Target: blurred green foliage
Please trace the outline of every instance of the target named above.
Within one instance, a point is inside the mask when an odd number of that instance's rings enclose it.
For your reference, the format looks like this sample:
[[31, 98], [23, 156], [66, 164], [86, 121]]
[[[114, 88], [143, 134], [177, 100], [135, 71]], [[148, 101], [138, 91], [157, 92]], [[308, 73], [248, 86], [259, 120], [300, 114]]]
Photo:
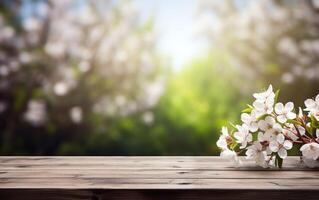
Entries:
[[[96, 128], [92, 128], [90, 133], [86, 133], [72, 137], [68, 140], [63, 140], [57, 152], [60, 155], [173, 155], [217, 155], [218, 151], [215, 142], [219, 134], [220, 127], [227, 124], [229, 120], [236, 122], [238, 119], [238, 114], [244, 106], [245, 99], [244, 95], [240, 94], [238, 88], [233, 84], [236, 77], [235, 69], [232, 69], [228, 59], [224, 53], [220, 52], [213, 52], [210, 56], [195, 60], [179, 72], [170, 73], [164, 93], [155, 107], [148, 111], [154, 114], [154, 121], [150, 124], [145, 124], [141, 119], [141, 113], [128, 117], [114, 119], [105, 130], [100, 131], [97, 127], [103, 128], [107, 122], [101, 118], [94, 118], [92, 124]], [[233, 105], [230, 110], [229, 105]]]

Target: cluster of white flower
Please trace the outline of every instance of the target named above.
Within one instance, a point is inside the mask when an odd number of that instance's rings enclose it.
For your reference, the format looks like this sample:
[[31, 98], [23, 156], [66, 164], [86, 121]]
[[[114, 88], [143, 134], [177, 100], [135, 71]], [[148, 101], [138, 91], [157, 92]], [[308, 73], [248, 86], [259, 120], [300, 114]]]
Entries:
[[[165, 77], [160, 76], [158, 72], [162, 64], [158, 62], [158, 55], [156, 51], [156, 34], [146, 20], [140, 18], [138, 11], [134, 2], [130, 1], [97, 1], [80, 3], [76, 0], [55, 1], [51, 0], [38, 2], [28, 1], [16, 9], [15, 3], [8, 3], [3, 11], [10, 12], [15, 10], [23, 12], [28, 7], [34, 8], [23, 14], [13, 13], [12, 16], [24, 15], [21, 19], [21, 27], [13, 26], [9, 17], [11, 13], [0, 12], [0, 90], [5, 92], [9, 91], [9, 95], [3, 94], [5, 98], [0, 100], [0, 112], [11, 109], [10, 96], [14, 86], [19, 85], [25, 80], [30, 85], [38, 88], [31, 88], [42, 92], [47, 96], [51, 96], [57, 101], [64, 101], [71, 93], [84, 91], [76, 88], [95, 88], [86, 95], [89, 99], [94, 96], [92, 112], [107, 116], [119, 115], [124, 116], [145, 111], [154, 106], [162, 95], [165, 83]], [[30, 100], [31, 107], [26, 110], [25, 119], [32, 124], [44, 124], [42, 113], [48, 114], [46, 106], [41, 106], [41, 112], [33, 112], [34, 102]], [[76, 104], [69, 107], [70, 119], [76, 123], [82, 120], [81, 114], [84, 101], [75, 100]], [[24, 78], [25, 74], [32, 78], [32, 83]]]
[[[275, 0], [244, 1], [239, 5], [236, 0], [223, 1], [215, 0], [202, 0], [199, 5], [199, 11], [198, 23], [200, 26], [200, 32], [210, 40], [212, 44], [226, 50], [232, 55], [235, 65], [242, 69], [242, 75], [252, 80], [255, 80], [268, 73], [263, 67], [269, 62], [268, 53], [264, 52], [271, 52], [279, 61], [279, 70], [284, 69], [280, 75], [279, 80], [285, 84], [293, 84], [302, 79], [306, 81], [319, 81], [319, 66], [312, 64], [318, 62], [319, 48], [319, 41], [317, 37], [308, 38], [307, 35], [318, 34], [319, 30], [318, 27], [313, 25], [314, 21], [318, 21], [318, 5], [317, 0], [301, 1], [282, 1], [279, 3]], [[299, 33], [297, 38], [294, 33]], [[261, 50], [256, 52], [256, 48]], [[306, 28], [300, 29], [301, 26]]]
[[[226, 127], [222, 127], [222, 134], [217, 142], [217, 146], [222, 150], [221, 155], [223, 157], [232, 160], [236, 163], [240, 162], [238, 155], [245, 154], [247, 159], [254, 159], [257, 165], [264, 167], [276, 166], [281, 167], [284, 159], [287, 157], [287, 151], [296, 148], [300, 150], [302, 154], [303, 160], [316, 161], [319, 157], [319, 93], [314, 100], [309, 98], [305, 102], [306, 107], [303, 111], [300, 107], [298, 115], [294, 112], [294, 105], [291, 101], [285, 104], [277, 102], [278, 92], [274, 92], [271, 84], [267, 90], [261, 93], [257, 93], [253, 94], [255, 100], [252, 105], [245, 109], [241, 115], [242, 125], [234, 125], [235, 130], [230, 133]], [[311, 167], [315, 166], [311, 163]]]

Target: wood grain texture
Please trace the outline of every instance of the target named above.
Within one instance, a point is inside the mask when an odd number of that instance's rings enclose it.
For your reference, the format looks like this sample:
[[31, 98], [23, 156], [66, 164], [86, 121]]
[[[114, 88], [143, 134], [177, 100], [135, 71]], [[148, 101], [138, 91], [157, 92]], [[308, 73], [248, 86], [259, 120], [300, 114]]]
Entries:
[[241, 167], [235, 167], [230, 163], [217, 157], [189, 157], [185, 156], [175, 157], [125, 157], [0, 157], [0, 199], [130, 199], [253, 199], [279, 199], [283, 198], [290, 199], [319, 199], [319, 169], [310, 169], [303, 166], [298, 157], [290, 157], [284, 161], [284, 169], [265, 169], [257, 167], [250, 161], [245, 162]]
[[273, 191], [263, 190], [238, 190], [234, 191], [224, 190], [188, 190], [180, 189], [178, 190], [0, 190], [0, 199], [5, 200], [81, 200], [151, 200], [191, 200], [195, 199], [216, 200], [246, 200], [250, 199], [257, 200], [280, 200], [284, 199], [293, 200], [299, 200], [303, 199], [310, 200], [318, 200], [319, 191], [300, 191], [296, 192], [277, 190]]

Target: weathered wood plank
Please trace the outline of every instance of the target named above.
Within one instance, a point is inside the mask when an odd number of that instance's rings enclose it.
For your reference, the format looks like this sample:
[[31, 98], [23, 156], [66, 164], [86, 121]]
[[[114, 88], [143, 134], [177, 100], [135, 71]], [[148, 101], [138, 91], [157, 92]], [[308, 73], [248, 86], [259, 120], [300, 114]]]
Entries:
[[300, 163], [298, 157], [291, 157], [285, 160], [285, 168], [280, 170], [276, 169], [265, 169], [256, 167], [252, 161], [247, 161], [239, 168], [235, 168], [228, 162], [216, 157], [0, 157], [0, 189], [67, 189], [71, 190], [78, 189], [86, 189], [90, 190], [103, 189], [123, 189], [127, 190], [132, 189], [166, 189], [170, 190], [175, 189], [198, 189], [221, 190], [229, 189], [244, 190], [288, 190], [293, 191], [298, 190], [303, 191], [307, 190], [314, 191], [319, 191], [319, 171], [306, 168]]
[[249, 199], [268, 200], [278, 200], [282, 199], [297, 200], [303, 199], [312, 200], [317, 200], [318, 198], [319, 192], [315, 191], [286, 191], [278, 190], [274, 191], [260, 190], [249, 191], [243, 190], [232, 191], [226, 190], [186, 190], [181, 189], [177, 190], [103, 190], [0, 190], [0, 199], [11, 200], [11, 199], [22, 200], [73, 200], [128, 200], [132, 199], [137, 200], [150, 200], [148, 199], [157, 200], [192, 200], [196, 199], [215, 200], [221, 199], [224, 200], [245, 200]]
[[99, 178], [121, 178], [144, 179], [152, 179], [156, 178], [158, 179], [177, 178], [204, 179], [272, 179], [319, 179], [319, 173], [316, 171], [310, 171], [306, 173], [302, 171], [259, 171], [255, 172], [249, 171], [220, 171], [186, 170], [165, 170], [167, 171], [159, 170], [149, 171], [132, 169], [132, 170], [127, 169], [125, 170], [112, 170], [111, 172], [103, 169], [91, 171], [91, 170], [76, 169], [76, 170], [71, 169], [66, 169], [62, 171], [57, 171], [52, 169], [50, 170], [37, 170], [29, 171], [31, 170], [9, 171], [0, 171], [0, 178], [18, 178], [22, 179], [33, 178]]
[[[78, 157], [77, 156], [73, 157], [55, 157], [57, 156], [51, 157], [42, 157], [38, 156], [32, 157], [16, 157], [0, 156], [0, 165], [23, 164], [42, 164], [44, 165], [57, 164], [115, 164], [121, 163], [122, 164], [129, 164], [133, 163], [140, 164], [138, 163], [150, 164], [159, 163], [157, 164], [164, 163], [162, 164], [169, 163], [184, 163], [182, 162], [191, 163], [204, 163], [211, 164], [213, 163], [219, 165], [229, 165], [229, 161], [213, 156], [194, 156], [196, 157], [188, 156], [189, 157], [181, 156], [161, 156], [157, 157], [151, 156], [132, 156], [124, 157], [112, 156], [108, 157], [102, 156], [91, 156], [93, 157], [88, 156]], [[288, 157], [290, 158], [284, 161], [287, 163], [295, 163], [300, 161], [300, 157]], [[253, 161], [245, 161], [245, 163], [253, 164]]]
[[1, 179], [0, 180], [0, 189], [10, 188], [13, 189], [213, 189], [215, 190], [228, 188], [234, 190], [242, 189], [247, 190], [319, 190], [319, 182], [311, 179], [233, 179], [157, 179], [147, 179], [111, 178], [49, 178], [51, 179], [30, 178], [26, 179], [12, 178]]
[[[63, 169], [89, 169], [93, 170], [106, 169], [112, 170], [125, 169], [137, 169], [154, 170], [158, 169], [163, 170], [182, 169], [215, 170], [263, 170], [262, 168], [256, 167], [253, 161], [245, 161], [241, 167], [235, 169], [233, 165], [227, 161], [214, 157], [14, 157], [16, 158], [8, 157], [0, 157], [0, 169], [9, 171], [12, 170], [25, 169], [25, 168], [38, 170], [43, 169], [54, 169], [58, 170]], [[285, 166], [282, 170], [307, 170], [300, 161], [299, 157], [292, 157], [285, 161]], [[274, 170], [279, 170], [275, 168]]]
[[0, 199], [11, 200], [11, 199], [22, 200], [73, 200], [128, 200], [132, 199], [137, 200], [150, 200], [148, 199], [157, 200], [192, 200], [196, 199], [215, 200], [245, 200], [249, 199], [268, 200], [278, 200], [282, 199], [297, 200], [303, 199], [312, 200], [317, 200], [318, 198], [319, 192], [315, 191], [289, 191], [277, 190], [275, 191], [259, 190], [250, 191], [244, 190], [231, 191], [227, 190], [185, 190], [181, 189], [175, 190], [154, 190], [151, 189], [147, 190], [0, 190]]
[[[33, 163], [37, 162], [42, 163], [48, 163], [52, 162], [59, 163], [59, 162], [63, 164], [67, 161], [69, 163], [84, 163], [84, 161], [88, 160], [93, 163], [100, 163], [119, 162], [123, 163], [130, 162], [145, 162], [149, 161], [153, 163], [154, 162], [181, 162], [185, 161], [202, 162], [226, 163], [230, 163], [228, 161], [216, 156], [48, 156], [13, 156], [15, 157], [9, 156], [0, 156], [0, 163], [27, 163], [29, 160]], [[289, 162], [293, 161], [294, 162], [300, 160], [299, 156], [291, 156], [285, 161]]]

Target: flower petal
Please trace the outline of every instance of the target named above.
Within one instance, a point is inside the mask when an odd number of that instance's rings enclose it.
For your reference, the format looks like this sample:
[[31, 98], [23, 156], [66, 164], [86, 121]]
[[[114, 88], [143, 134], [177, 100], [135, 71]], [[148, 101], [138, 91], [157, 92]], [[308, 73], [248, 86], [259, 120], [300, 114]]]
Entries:
[[285, 140], [285, 138], [283, 134], [279, 134], [277, 137], [277, 142], [281, 144], [283, 144]]
[[264, 109], [264, 103], [259, 101], [255, 101], [254, 103], [253, 101], [253, 107], [257, 109], [257, 110], [261, 110]]
[[283, 147], [288, 150], [290, 150], [292, 148], [293, 144], [290, 140], [285, 140], [287, 141], [284, 141]]
[[263, 141], [265, 140], [264, 135], [262, 132], [258, 132], [258, 136], [257, 137], [258, 141], [262, 142]]
[[261, 130], [266, 131], [267, 129], [268, 124], [267, 124], [265, 120], [262, 120], [258, 122], [258, 126]]
[[295, 119], [296, 118], [296, 114], [292, 112], [288, 112], [287, 114], [287, 118], [290, 119]]
[[269, 98], [266, 99], [265, 103], [267, 107], [271, 107], [272, 108], [274, 104], [274, 98], [269, 97]]
[[265, 119], [266, 122], [270, 125], [272, 125], [276, 123], [275, 119], [272, 117], [271, 116], [267, 116]]
[[282, 127], [279, 123], [275, 123], [273, 126], [274, 131], [278, 132], [282, 132]]
[[275, 106], [275, 112], [278, 114], [282, 114], [284, 110], [284, 105], [281, 103], [277, 103]]
[[289, 102], [285, 104], [285, 110], [288, 111], [288, 112], [293, 110], [294, 109], [294, 105], [293, 102]]
[[284, 123], [288, 120], [287, 119], [285, 115], [278, 115], [277, 118], [278, 122], [283, 123]]
[[254, 155], [255, 151], [252, 149], [248, 149], [245, 154], [246, 154], [246, 158], [248, 159], [252, 159]]
[[238, 143], [241, 143], [243, 141], [243, 137], [241, 133], [242, 132], [236, 132], [235, 131], [234, 136]]
[[250, 131], [252, 132], [256, 132], [258, 129], [258, 125], [256, 122], [254, 124], [253, 122], [250, 126]]
[[312, 99], [307, 99], [304, 103], [306, 107], [311, 109], [315, 108], [316, 104], [314, 100]]
[[272, 152], [277, 152], [279, 150], [278, 145], [279, 144], [275, 141], [271, 141], [273, 142], [270, 142], [269, 147]]
[[249, 124], [251, 120], [249, 119], [251, 118], [249, 114], [245, 113], [243, 113], [242, 112], [241, 117], [242, 122]]
[[228, 134], [228, 130], [227, 127], [223, 126], [222, 129], [221, 133], [222, 131], [222, 135], [226, 136], [230, 135]]
[[306, 128], [301, 127], [303, 126], [297, 125], [297, 127], [301, 136], [305, 135], [306, 130], [304, 129]]
[[267, 95], [271, 94], [273, 91], [272, 85], [270, 84], [266, 92]]
[[259, 142], [256, 142], [254, 143], [257, 150], [261, 151], [263, 147]]
[[310, 144], [309, 143], [307, 144], [303, 144], [305, 145], [301, 146], [300, 151], [304, 151], [304, 150], [308, 149]]
[[226, 149], [227, 147], [227, 141], [223, 138], [219, 138], [219, 139], [216, 144], [217, 144], [218, 147], [222, 149]]
[[301, 117], [299, 118], [303, 117], [303, 112], [301, 107], [299, 107], [299, 110], [298, 117]]
[[278, 152], [279, 157], [283, 159], [285, 159], [287, 156], [287, 151], [283, 148], [281, 148]]

